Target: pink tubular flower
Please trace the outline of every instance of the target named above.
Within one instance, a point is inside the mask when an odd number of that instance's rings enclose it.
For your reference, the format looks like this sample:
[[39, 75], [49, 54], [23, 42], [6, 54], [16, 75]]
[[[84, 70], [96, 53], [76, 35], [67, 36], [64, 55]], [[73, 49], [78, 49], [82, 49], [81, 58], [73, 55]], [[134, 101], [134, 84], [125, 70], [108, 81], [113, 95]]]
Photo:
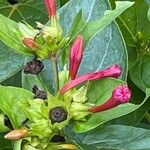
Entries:
[[86, 74], [79, 77], [71, 81], [65, 85], [64, 86], [60, 91], [61, 94], [64, 94], [66, 92], [79, 84], [80, 84], [86, 81], [95, 80], [107, 77], [114, 77], [116, 78], [120, 76], [122, 71], [120, 67], [117, 65], [113, 65], [113, 66], [106, 68], [108, 69], [103, 70], [93, 73]]
[[69, 70], [69, 77], [71, 77], [71, 80], [75, 79], [78, 71], [79, 66], [81, 62], [83, 54], [83, 40], [82, 36], [78, 36], [72, 46], [70, 51], [70, 55]]
[[119, 105], [120, 104], [126, 103], [129, 102], [129, 101], [131, 97], [131, 92], [127, 86], [126, 85], [123, 85], [116, 87], [113, 92], [112, 95], [112, 96], [108, 101], [101, 105], [93, 107], [89, 109], [90, 112], [95, 113], [107, 110], [115, 107]]
[[34, 49], [38, 48], [37, 44], [33, 39], [29, 38], [24, 38], [22, 41], [25, 46], [29, 48]]
[[53, 17], [52, 18], [56, 16], [56, 4], [55, 0], [44, 0], [46, 7], [47, 8], [49, 17]]

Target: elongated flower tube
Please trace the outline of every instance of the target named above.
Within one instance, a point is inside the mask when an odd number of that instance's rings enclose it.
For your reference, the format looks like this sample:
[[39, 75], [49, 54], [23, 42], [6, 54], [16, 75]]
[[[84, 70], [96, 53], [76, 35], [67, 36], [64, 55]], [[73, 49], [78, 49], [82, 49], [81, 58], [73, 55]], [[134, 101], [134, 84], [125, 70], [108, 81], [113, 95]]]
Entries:
[[82, 59], [83, 53], [83, 40], [82, 36], [78, 36], [74, 43], [73, 44], [70, 51], [70, 57], [69, 61], [70, 59], [69, 66], [69, 76], [71, 79], [71, 80], [75, 79], [80, 65]]
[[117, 87], [116, 87], [113, 92], [112, 95], [112, 96], [108, 101], [101, 105], [97, 106], [95, 106], [89, 109], [90, 112], [95, 113], [107, 110], [115, 107], [119, 105], [124, 103], [128, 103], [131, 97], [131, 92], [127, 86], [126, 85], [122, 85]]
[[116, 78], [120, 76], [122, 72], [122, 70], [118, 65], [114, 65], [112, 66], [107, 68], [107, 69], [92, 73], [89, 73], [81, 76], [71, 81], [65, 85], [64, 86], [60, 91], [61, 94], [64, 94], [66, 92], [79, 84], [80, 84], [86, 81], [101, 79], [107, 77], [114, 77]]
[[29, 38], [24, 38], [22, 41], [25, 46], [32, 49], [37, 49], [38, 48], [37, 44], [33, 39]]
[[44, 0], [46, 7], [48, 11], [48, 14], [50, 18], [55, 18], [56, 14], [56, 4], [55, 0]]

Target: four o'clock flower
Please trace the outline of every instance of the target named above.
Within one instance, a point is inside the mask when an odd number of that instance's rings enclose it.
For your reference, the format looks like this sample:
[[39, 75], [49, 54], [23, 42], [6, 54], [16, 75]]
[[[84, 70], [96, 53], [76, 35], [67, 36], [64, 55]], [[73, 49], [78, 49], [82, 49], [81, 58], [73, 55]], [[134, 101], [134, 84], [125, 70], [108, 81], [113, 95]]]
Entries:
[[63, 87], [60, 91], [61, 94], [64, 94], [66, 92], [79, 84], [80, 84], [87, 81], [95, 80], [104, 78], [109, 77], [114, 77], [116, 78], [120, 76], [122, 71], [120, 67], [118, 65], [114, 65], [110, 67], [108, 67], [108, 68], [97, 72], [85, 74], [86, 75], [82, 75], [71, 81], [65, 85]]
[[131, 97], [131, 92], [127, 86], [125, 85], [121, 85], [117, 87], [113, 90], [111, 98], [103, 104], [98, 106], [95, 106], [89, 109], [90, 112], [95, 113], [107, 110], [115, 107], [119, 105], [119, 104], [128, 103]]
[[83, 40], [82, 36], [78, 36], [72, 46], [70, 52], [69, 72], [69, 76], [71, 79], [71, 80], [75, 79], [78, 71], [79, 66], [81, 62], [83, 54]]
[[48, 14], [50, 18], [55, 18], [56, 14], [56, 4], [55, 0], [44, 0], [46, 7], [48, 11]]

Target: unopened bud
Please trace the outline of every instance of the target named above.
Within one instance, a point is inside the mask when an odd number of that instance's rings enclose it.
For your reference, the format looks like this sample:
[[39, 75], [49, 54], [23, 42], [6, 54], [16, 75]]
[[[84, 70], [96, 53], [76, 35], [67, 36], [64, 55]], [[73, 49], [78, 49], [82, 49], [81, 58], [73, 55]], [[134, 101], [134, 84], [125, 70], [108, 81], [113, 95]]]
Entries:
[[38, 47], [37, 43], [32, 39], [30, 38], [24, 38], [22, 41], [25, 46], [32, 49], [37, 49]]
[[10, 132], [3, 137], [6, 139], [13, 140], [17, 140], [27, 137], [28, 133], [28, 130], [24, 128], [21, 129], [15, 130], [14, 130]]

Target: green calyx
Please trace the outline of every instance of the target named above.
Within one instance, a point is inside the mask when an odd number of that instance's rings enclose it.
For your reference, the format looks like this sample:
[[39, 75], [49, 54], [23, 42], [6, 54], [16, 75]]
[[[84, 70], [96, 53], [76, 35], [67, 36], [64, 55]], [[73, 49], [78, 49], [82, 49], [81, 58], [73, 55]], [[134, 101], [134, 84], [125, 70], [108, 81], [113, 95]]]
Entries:
[[61, 28], [57, 19], [55, 17], [55, 19], [51, 21], [51, 23], [44, 25], [38, 22], [37, 25], [37, 27], [40, 29], [35, 29], [26, 23], [25, 24], [21, 23], [18, 23], [19, 28], [19, 32], [20, 32], [18, 36], [22, 35], [21, 43], [24, 38], [28, 38], [33, 39], [37, 46], [37, 48], [35, 49], [30, 48], [25, 45], [24, 46], [29, 49], [27, 49], [28, 52], [26, 53], [30, 53], [29, 52], [33, 54], [37, 57], [43, 59], [51, 57], [52, 52], [53, 53], [57, 54], [55, 53], [65, 46], [69, 39], [68, 37], [64, 37], [62, 28]]

